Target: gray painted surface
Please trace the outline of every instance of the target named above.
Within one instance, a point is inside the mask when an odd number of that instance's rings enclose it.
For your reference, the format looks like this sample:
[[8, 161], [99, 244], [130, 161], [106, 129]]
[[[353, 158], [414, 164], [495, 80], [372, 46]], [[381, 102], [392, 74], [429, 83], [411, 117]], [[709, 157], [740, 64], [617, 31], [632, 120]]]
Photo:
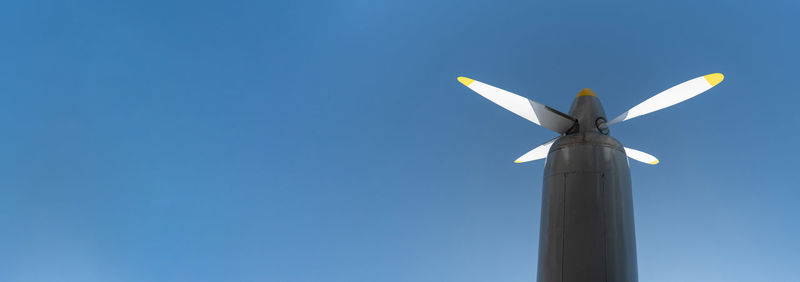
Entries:
[[615, 139], [600, 132], [596, 126], [597, 118], [606, 118], [599, 100], [593, 96], [576, 97], [569, 114], [578, 119], [580, 126], [555, 142], [551, 148], [545, 165], [538, 273], [538, 281], [574, 282], [579, 281], [638, 281], [630, 173], [627, 157], [621, 144]]

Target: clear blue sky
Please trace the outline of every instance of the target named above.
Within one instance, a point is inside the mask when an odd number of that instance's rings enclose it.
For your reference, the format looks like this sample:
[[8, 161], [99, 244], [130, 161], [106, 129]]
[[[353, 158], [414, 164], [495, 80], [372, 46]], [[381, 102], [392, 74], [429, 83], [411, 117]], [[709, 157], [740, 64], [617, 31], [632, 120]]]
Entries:
[[609, 115], [616, 115], [671, 85], [712, 72], [724, 73], [727, 80], [710, 91], [677, 106], [618, 125], [610, 132], [625, 145], [656, 155], [662, 162], [654, 167], [631, 161], [640, 281], [795, 281], [800, 260], [798, 133], [799, 4], [795, 1], [667, 1], [643, 4], [638, 1], [607, 3], [567, 1], [359, 1], [18, 1], [4, 4], [0, 16], [0, 172], [0, 281], [535, 281], [543, 162], [513, 164], [517, 157], [555, 135], [503, 110], [455, 81], [461, 74], [507, 89], [565, 111], [580, 88], [594, 88]]

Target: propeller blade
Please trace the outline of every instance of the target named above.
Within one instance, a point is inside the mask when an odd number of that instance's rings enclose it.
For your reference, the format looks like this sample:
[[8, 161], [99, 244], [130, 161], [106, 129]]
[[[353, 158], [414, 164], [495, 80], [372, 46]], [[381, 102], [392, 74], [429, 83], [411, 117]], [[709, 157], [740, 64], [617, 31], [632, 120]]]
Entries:
[[484, 97], [506, 109], [536, 124], [559, 133], [565, 133], [576, 124], [577, 120], [574, 118], [542, 104], [499, 88], [465, 77], [458, 77], [458, 81]]
[[625, 147], [624, 148], [625, 152], [628, 157], [641, 162], [648, 164], [654, 165], [659, 163], [659, 160], [655, 157], [651, 155], [644, 152], [629, 148]]
[[557, 137], [537, 147], [518, 158], [514, 163], [521, 163], [546, 158], [550, 148], [553, 144], [559, 137]]
[[624, 121], [668, 107], [684, 101], [700, 94], [708, 90], [721, 82], [724, 77], [721, 73], [714, 73], [687, 81], [666, 90], [650, 98], [639, 104], [607, 123], [609, 125]]

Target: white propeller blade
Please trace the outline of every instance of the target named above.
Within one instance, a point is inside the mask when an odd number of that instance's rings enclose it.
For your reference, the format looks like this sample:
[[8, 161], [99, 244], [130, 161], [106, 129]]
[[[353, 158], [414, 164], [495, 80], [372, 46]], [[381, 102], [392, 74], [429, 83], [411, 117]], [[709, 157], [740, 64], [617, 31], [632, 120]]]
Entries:
[[458, 81], [484, 97], [506, 109], [534, 123], [559, 133], [564, 133], [572, 127], [576, 122], [574, 118], [539, 103], [518, 95], [466, 77], [458, 77]]
[[724, 77], [721, 73], [715, 73], [693, 79], [680, 84], [666, 90], [650, 98], [639, 104], [607, 123], [609, 125], [624, 121], [662, 109], [676, 104], [691, 98], [700, 94], [720, 83]]
[[553, 144], [558, 138], [557, 137], [537, 147], [515, 160], [515, 163], [521, 163], [541, 159], [546, 158], [550, 148]]
[[649, 164], [654, 165], [659, 163], [659, 160], [655, 157], [651, 155], [644, 152], [629, 148], [625, 147], [624, 148], [625, 152], [628, 157], [641, 162]]

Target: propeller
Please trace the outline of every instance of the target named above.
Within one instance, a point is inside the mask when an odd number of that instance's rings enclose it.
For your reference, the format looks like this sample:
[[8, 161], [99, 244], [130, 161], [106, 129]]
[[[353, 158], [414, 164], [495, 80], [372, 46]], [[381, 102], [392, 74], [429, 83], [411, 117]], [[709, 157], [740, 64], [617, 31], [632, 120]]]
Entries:
[[577, 123], [577, 119], [537, 102], [499, 88], [465, 77], [458, 77], [458, 81], [477, 93], [498, 105], [536, 124], [559, 133], [565, 133]]
[[725, 77], [720, 73], [715, 73], [696, 78], [677, 85], [657, 94], [618, 116], [606, 124], [606, 126], [632, 119], [633, 118], [660, 110], [682, 102], [700, 94], [708, 90], [721, 82]]
[[628, 157], [643, 163], [654, 165], [659, 163], [659, 160], [655, 157], [647, 153], [637, 150], [625, 147], [624, 148], [625, 153]]
[[546, 158], [552, 145], [560, 137], [556, 137], [526, 153], [513, 162], [517, 163], [521, 163]]
[[[536, 124], [564, 135], [578, 123], [577, 119], [540, 103], [499, 88], [465, 77], [458, 77], [458, 81], [489, 100], [514, 113]], [[601, 123], [597, 125], [601, 132], [605, 131], [611, 125], [666, 108], [687, 100], [704, 92], [720, 83], [725, 77], [720, 73], [714, 73], [692, 79], [672, 87], [655, 95], [606, 123]], [[539, 146], [519, 157], [514, 163], [521, 163], [546, 158], [551, 147], [561, 135]], [[630, 148], [624, 147], [624, 151], [628, 157], [641, 162], [653, 165], [660, 163], [657, 158], [647, 153]]]

